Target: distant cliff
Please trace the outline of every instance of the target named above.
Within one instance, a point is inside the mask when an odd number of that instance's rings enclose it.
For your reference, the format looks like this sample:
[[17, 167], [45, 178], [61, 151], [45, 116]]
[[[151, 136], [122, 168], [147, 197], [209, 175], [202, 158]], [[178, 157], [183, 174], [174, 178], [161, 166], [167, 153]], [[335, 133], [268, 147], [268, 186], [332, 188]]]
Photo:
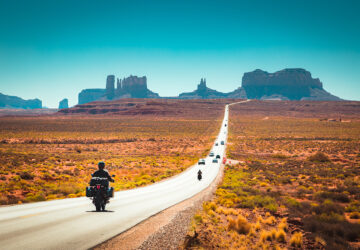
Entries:
[[14, 96], [10, 96], [0, 93], [0, 108], [19, 109], [41, 109], [42, 107], [42, 101], [38, 99], [25, 100], [21, 98]]
[[[207, 87], [205, 78], [202, 78], [195, 91], [182, 93], [175, 97], [162, 97], [168, 99], [220, 99], [224, 98], [239, 99], [285, 100], [306, 100], [329, 101], [340, 101], [341, 99], [324, 90], [322, 82], [317, 78], [312, 78], [310, 72], [300, 68], [291, 68], [271, 73], [258, 69], [244, 74], [242, 78], [242, 86], [229, 93], [224, 93]], [[158, 94], [151, 91], [147, 88], [147, 77], [130, 76], [122, 79], [117, 78], [115, 89], [115, 75], [108, 75], [106, 81], [106, 89], [86, 89], [79, 93], [79, 104], [83, 104], [94, 101], [106, 101], [127, 98], [161, 98]]]
[[119, 99], [126, 98], [160, 98], [158, 94], [151, 91], [147, 88], [147, 79], [144, 75], [143, 77], [131, 76], [121, 79], [117, 78], [117, 85], [115, 89], [115, 75], [108, 75], [106, 81], [106, 89], [86, 89], [81, 91], [78, 96], [79, 104], [83, 104], [94, 101], [106, 101]]
[[312, 78], [311, 73], [303, 69], [297, 68], [292, 69], [285, 69], [274, 73], [270, 73], [258, 69], [252, 72], [245, 73], [242, 79], [242, 86], [244, 89], [248, 98], [253, 99], [271, 99], [294, 100], [339, 100], [341, 99], [330, 94], [323, 89], [323, 85], [318, 78]]
[[324, 101], [328, 100], [333, 101], [339, 101], [341, 99], [329, 93], [323, 89], [323, 86], [319, 79], [312, 78], [311, 73], [303, 69], [285, 69], [274, 73], [270, 73], [257, 69], [256, 71], [250, 72], [244, 74], [242, 80], [242, 86], [231, 92], [227, 93], [223, 93], [206, 87], [206, 83], [205, 79], [201, 79], [196, 91], [180, 94], [178, 98], [185, 99], [214, 99], [223, 98], [251, 99], [298, 100], [313, 100]]

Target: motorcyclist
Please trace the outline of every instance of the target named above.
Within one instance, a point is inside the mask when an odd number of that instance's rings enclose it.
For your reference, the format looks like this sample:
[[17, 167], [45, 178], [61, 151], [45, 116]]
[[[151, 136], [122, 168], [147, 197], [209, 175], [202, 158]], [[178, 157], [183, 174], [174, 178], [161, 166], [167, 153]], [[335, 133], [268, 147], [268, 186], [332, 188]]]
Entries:
[[202, 172], [199, 168], [198, 174], [197, 172], [198, 176], [198, 179], [201, 180], [202, 176]]
[[[92, 177], [96, 177], [107, 178], [108, 181], [112, 182], [114, 182], [114, 178], [113, 180], [112, 178], [108, 172], [105, 168], [105, 163], [102, 161], [101, 160], [98, 164], [98, 168], [100, 168], [92, 174]], [[108, 186], [108, 182], [107, 183], [107, 188]]]

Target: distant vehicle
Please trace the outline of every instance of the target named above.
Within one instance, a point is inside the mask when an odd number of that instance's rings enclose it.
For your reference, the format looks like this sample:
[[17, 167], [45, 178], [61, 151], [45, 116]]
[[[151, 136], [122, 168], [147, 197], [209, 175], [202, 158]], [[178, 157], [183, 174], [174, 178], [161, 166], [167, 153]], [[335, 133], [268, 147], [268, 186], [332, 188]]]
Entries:
[[204, 159], [200, 159], [198, 162], [198, 165], [205, 165], [205, 160]]
[[215, 146], [218, 146], [218, 142], [217, 143], [216, 141]]
[[198, 180], [201, 181], [202, 177], [202, 172], [200, 169], [197, 174], [198, 174]]
[[216, 158], [214, 158], [212, 162], [214, 163], [218, 163], [218, 159]]
[[221, 159], [220, 155], [216, 155], [216, 159]]
[[210, 152], [209, 156], [212, 157], [214, 157], [214, 152]]
[[227, 125], [228, 124], [225, 124], [225, 128]]
[[224, 145], [225, 144], [224, 141], [221, 141], [221, 145]]

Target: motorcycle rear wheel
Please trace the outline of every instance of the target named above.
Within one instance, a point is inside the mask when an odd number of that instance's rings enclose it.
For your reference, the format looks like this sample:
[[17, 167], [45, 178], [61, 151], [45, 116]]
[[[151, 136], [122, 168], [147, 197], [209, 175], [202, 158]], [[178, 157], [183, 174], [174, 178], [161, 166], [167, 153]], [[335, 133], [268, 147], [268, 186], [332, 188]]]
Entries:
[[99, 192], [96, 196], [95, 198], [94, 196], [95, 201], [94, 199], [94, 204], [96, 208], [96, 211], [99, 212], [101, 211], [102, 205], [102, 198], [100, 193]]

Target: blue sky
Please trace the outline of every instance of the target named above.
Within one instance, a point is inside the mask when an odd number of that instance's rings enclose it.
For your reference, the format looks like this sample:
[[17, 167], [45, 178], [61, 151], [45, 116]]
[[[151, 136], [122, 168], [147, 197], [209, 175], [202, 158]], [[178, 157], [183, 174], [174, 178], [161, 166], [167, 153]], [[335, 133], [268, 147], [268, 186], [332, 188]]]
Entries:
[[283, 0], [216, 1], [208, 0], [156, 1], [146, 0], [142, 1], [76, 0], [13, 1], [0, 0], [0, 92], [25, 98], [40, 98], [45, 106], [56, 107], [62, 98], [68, 98], [71, 106], [77, 104], [77, 94], [84, 88], [104, 88], [106, 75], [113, 74], [120, 78], [130, 75], [147, 76], [149, 88], [163, 96], [175, 96], [182, 92], [194, 90], [202, 77], [206, 78], [209, 87], [225, 92], [231, 91], [240, 86], [243, 73], [259, 68], [271, 72], [287, 68], [301, 67], [308, 70], [322, 81], [326, 90], [345, 99], [360, 100], [360, 1], [312, 0]]

